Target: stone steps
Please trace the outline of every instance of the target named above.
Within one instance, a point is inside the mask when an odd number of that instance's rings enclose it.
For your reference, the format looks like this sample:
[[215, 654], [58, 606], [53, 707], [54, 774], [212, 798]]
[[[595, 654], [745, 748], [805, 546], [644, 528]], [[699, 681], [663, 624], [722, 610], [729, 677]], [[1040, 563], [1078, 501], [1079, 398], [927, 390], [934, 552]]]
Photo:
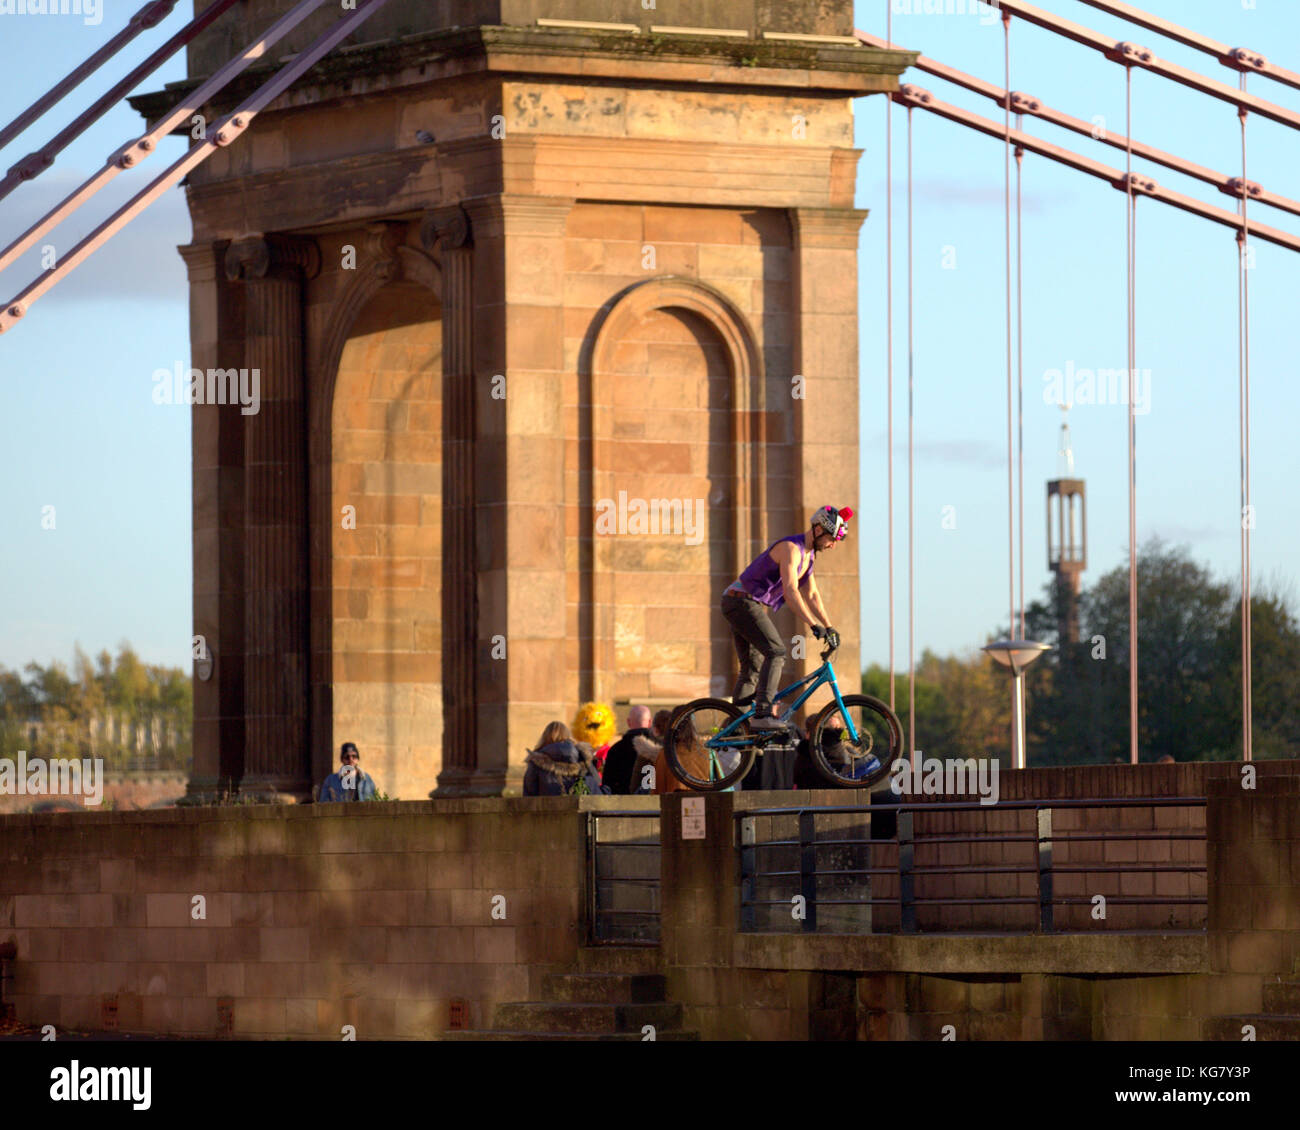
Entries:
[[1264, 1012], [1271, 1015], [1283, 1015], [1300, 1016], [1300, 982], [1294, 981], [1264, 984], [1262, 1003]]
[[636, 974], [658, 974], [661, 969], [661, 958], [658, 946], [586, 946], [579, 949], [577, 973]]
[[1218, 1017], [1206, 1020], [1203, 1026], [1203, 1035], [1206, 1040], [1219, 1041], [1242, 1041], [1242, 1026], [1251, 1025], [1255, 1028], [1255, 1040], [1260, 1041], [1300, 1041], [1300, 981], [1267, 983], [1263, 986], [1262, 1005], [1265, 1011], [1261, 1014]]
[[547, 974], [543, 979], [542, 995], [544, 1000], [553, 1002], [604, 1003], [661, 1003], [666, 1001], [666, 979], [660, 974], [590, 973]]
[[656, 1028], [677, 1028], [681, 1024], [682, 1006], [665, 1002], [634, 1004], [600, 1002], [590, 1003], [540, 1001], [498, 1005], [492, 1027], [516, 1031], [551, 1032], [643, 1033], [643, 1028], [648, 1025]]
[[1281, 1016], [1260, 1014], [1212, 1018], [1204, 1023], [1204, 1039], [1211, 1041], [1242, 1041], [1242, 1026], [1249, 1024], [1254, 1026], [1256, 1041], [1300, 1041], [1300, 1016]]
[[585, 947], [579, 951], [577, 970], [543, 975], [542, 1000], [498, 1004], [491, 1029], [447, 1032], [446, 1039], [464, 1041], [543, 1040], [697, 1040], [699, 1034], [682, 1029], [683, 1008], [666, 1000], [666, 980], [661, 971], [657, 947]]
[[[471, 1031], [455, 1031], [446, 1033], [442, 1039], [451, 1041], [472, 1042], [549, 1040], [575, 1042], [613, 1041], [618, 1042], [645, 1042], [646, 1038], [641, 1032], [595, 1033], [591, 1032], [563, 1033], [556, 1032], [543, 1034], [533, 1031], [511, 1031], [494, 1029]], [[655, 1042], [698, 1041], [698, 1033], [684, 1030], [656, 1029]]]

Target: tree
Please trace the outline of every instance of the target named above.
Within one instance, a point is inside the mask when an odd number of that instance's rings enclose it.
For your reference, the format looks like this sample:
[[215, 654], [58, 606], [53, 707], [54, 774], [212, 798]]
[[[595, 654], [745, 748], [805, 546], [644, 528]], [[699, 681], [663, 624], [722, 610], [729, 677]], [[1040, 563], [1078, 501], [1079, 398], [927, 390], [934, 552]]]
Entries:
[[[1300, 756], [1300, 626], [1281, 592], [1265, 590], [1251, 599], [1252, 756], [1262, 759]], [[1227, 726], [1231, 728], [1231, 738], [1224, 737], [1223, 757], [1240, 758], [1242, 705], [1241, 693], [1241, 604], [1238, 590], [1229, 616], [1220, 629], [1218, 644], [1219, 657], [1216, 705]]]

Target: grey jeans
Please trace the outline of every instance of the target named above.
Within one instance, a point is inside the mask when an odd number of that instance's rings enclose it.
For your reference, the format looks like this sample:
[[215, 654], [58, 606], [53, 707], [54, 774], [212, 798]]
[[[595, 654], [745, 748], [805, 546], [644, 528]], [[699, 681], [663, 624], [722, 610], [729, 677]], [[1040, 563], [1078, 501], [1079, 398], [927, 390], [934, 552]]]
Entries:
[[740, 665], [740, 673], [732, 695], [732, 701], [741, 706], [753, 700], [756, 708], [769, 709], [779, 687], [779, 680], [787, 650], [773, 623], [767, 606], [733, 592], [724, 592], [721, 603], [722, 613], [731, 627]]

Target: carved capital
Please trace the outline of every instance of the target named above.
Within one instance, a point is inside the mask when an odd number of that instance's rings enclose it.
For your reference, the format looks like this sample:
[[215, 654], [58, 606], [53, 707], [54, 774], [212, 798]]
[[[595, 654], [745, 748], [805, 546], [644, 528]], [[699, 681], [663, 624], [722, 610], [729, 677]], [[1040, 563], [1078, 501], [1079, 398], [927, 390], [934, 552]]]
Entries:
[[403, 267], [398, 251], [406, 242], [407, 225], [400, 223], [380, 222], [367, 226], [366, 252], [376, 265], [376, 272], [383, 281], [392, 282], [400, 280], [403, 275]]
[[234, 241], [227, 250], [225, 258], [225, 270], [227, 278], [232, 281], [250, 281], [271, 278], [314, 278], [321, 270], [321, 256], [316, 240], [303, 237], [273, 234], [250, 236]]
[[452, 205], [427, 211], [421, 223], [420, 237], [422, 245], [429, 253], [441, 255], [444, 251], [464, 248], [469, 244], [471, 231], [469, 217], [460, 205]]

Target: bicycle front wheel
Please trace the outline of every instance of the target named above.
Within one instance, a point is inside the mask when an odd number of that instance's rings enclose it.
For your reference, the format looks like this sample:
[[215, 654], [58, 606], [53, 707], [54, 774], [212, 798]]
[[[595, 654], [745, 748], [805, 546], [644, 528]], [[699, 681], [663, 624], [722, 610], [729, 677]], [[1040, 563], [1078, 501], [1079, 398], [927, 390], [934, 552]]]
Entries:
[[693, 790], [713, 792], [725, 790], [744, 777], [752, 766], [756, 753], [747, 722], [738, 722], [744, 712], [732, 703], [717, 699], [699, 699], [677, 708], [670, 719], [665, 739], [665, 755], [670, 769], [679, 780]]
[[[848, 788], [867, 788], [884, 778], [903, 751], [902, 727], [898, 719], [885, 703], [868, 695], [843, 695], [844, 710], [833, 700], [813, 720], [810, 747], [812, 757], [820, 772], [836, 786]], [[857, 736], [855, 740], [850, 737], [846, 713]]]

